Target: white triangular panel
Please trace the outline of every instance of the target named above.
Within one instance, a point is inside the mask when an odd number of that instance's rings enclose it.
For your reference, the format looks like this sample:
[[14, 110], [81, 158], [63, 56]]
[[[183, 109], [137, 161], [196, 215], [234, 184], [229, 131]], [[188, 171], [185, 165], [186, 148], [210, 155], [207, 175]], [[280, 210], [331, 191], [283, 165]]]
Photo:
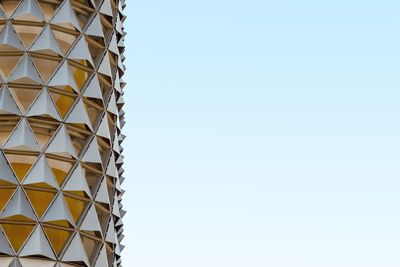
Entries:
[[11, 255], [15, 254], [14, 253], [12, 248], [6, 236], [3, 231], [3, 230], [0, 225], [0, 253]]
[[104, 178], [101, 183], [96, 196], [95, 201], [101, 202], [106, 204], [110, 204], [108, 191], [107, 187], [106, 178]]
[[101, 250], [94, 266], [95, 267], [109, 267], [108, 262], [107, 254], [106, 252], [106, 248], [104, 245]]
[[107, 167], [106, 174], [115, 178], [119, 177], [118, 176], [116, 165], [115, 166], [114, 154], [112, 154], [110, 158], [109, 163]]
[[105, 240], [108, 242], [110, 242], [114, 244], [118, 243], [117, 242], [116, 236], [114, 222], [113, 224], [113, 219], [110, 219], [109, 226], [107, 231]]
[[11, 23], [12, 22], [7, 22], [0, 33], [0, 45], [8, 45], [17, 49], [21, 50], [25, 50], [25, 48], [23, 44], [19, 38]]
[[109, 50], [118, 55], [119, 55], [119, 52], [117, 42], [116, 35], [117, 34], [113, 33], [109, 46]]
[[93, 61], [90, 54], [88, 46], [85, 39], [83, 35], [78, 39], [78, 40], [72, 49], [68, 56], [69, 59], [83, 59], [89, 61], [93, 66]]
[[120, 148], [117, 136], [117, 134], [116, 132], [114, 136], [115, 136], [113, 143], [113, 150], [119, 154], [120, 154]]
[[100, 65], [98, 71], [100, 73], [111, 77], [111, 70], [110, 65], [109, 54], [110, 53], [106, 52]]
[[85, 218], [82, 223], [80, 230], [85, 231], [97, 231], [101, 232], [101, 227], [99, 222], [98, 219], [97, 213], [94, 205], [92, 205], [88, 211]]
[[0, 110], [5, 112], [21, 116], [22, 114], [17, 104], [9, 90], [7, 86], [5, 85], [2, 86], [0, 97]]
[[44, 183], [54, 188], [59, 189], [59, 186], [53, 173], [44, 155], [41, 155], [37, 161], [29, 172], [23, 182], [21, 183], [25, 185], [39, 183]]
[[118, 100], [117, 103], [118, 104], [125, 104], [125, 101], [123, 96], [121, 95]]
[[11, 149], [25, 149], [29, 150], [40, 151], [40, 147], [31, 128], [28, 123], [26, 119], [27, 118], [22, 118], [7, 141], [4, 146], [4, 148]]
[[122, 24], [119, 13], [117, 16], [116, 25], [116, 29], [121, 35], [123, 31], [122, 28]]
[[52, 24], [58, 24], [69, 23], [73, 25], [77, 30], [81, 31], [81, 28], [79, 24], [78, 20], [70, 2], [70, 0], [65, 0], [63, 4], [60, 7], [54, 16], [51, 21]]
[[[115, 254], [119, 256], [121, 255], [121, 253], [120, 244], [116, 241], [116, 245], [114, 251]], [[117, 241], [116, 233], [115, 236], [115, 241], [116, 239]]]
[[122, 226], [123, 225], [122, 220], [120, 217], [115, 225], [117, 227]]
[[118, 42], [118, 47], [122, 48], [126, 48], [125, 47], [124, 41], [125, 42], [124, 38], [120, 38]]
[[32, 220], [36, 220], [36, 217], [34, 212], [25, 194], [21, 188], [22, 187], [18, 187], [16, 191], [7, 204], [0, 215], [0, 219], [2, 219], [17, 215], [21, 215]]
[[82, 241], [78, 233], [76, 233], [65, 253], [63, 257], [62, 256], [62, 261], [77, 262], [83, 262], [89, 266], [90, 266], [85, 250], [82, 244]]
[[117, 116], [118, 116], [118, 108], [117, 108], [115, 96], [114, 91], [113, 91], [110, 98], [108, 105], [107, 110], [108, 111], [112, 113]]
[[36, 0], [22, 0], [10, 18], [15, 19], [24, 15], [31, 15], [37, 18], [42, 21], [46, 21], [46, 20], [39, 5]]
[[33, 231], [31, 235], [24, 246], [21, 250], [20, 252], [20, 256], [24, 256], [41, 255], [51, 259], [55, 260], [56, 258], [50, 244], [49, 243], [40, 225], [37, 225], [35, 229]]
[[15, 257], [17, 258], [14, 258], [8, 267], [24, 267], [26, 266], [22, 266], [20, 261], [19, 258]]
[[10, 75], [7, 80], [8, 82], [12, 82], [23, 78], [26, 78], [31, 80], [38, 84], [42, 84], [43, 83], [35, 66], [31, 58], [28, 54], [24, 54], [24, 55], [18, 63], [15, 68]]
[[121, 217], [120, 213], [120, 209], [118, 203], [117, 199], [118, 201], [118, 199], [116, 195], [117, 194], [115, 194], [113, 206], [113, 210], [112, 211], [113, 215], [118, 216], [116, 217]]
[[97, 130], [97, 135], [108, 139], [111, 139], [109, 130], [109, 126], [107, 116], [107, 114], [105, 114], [101, 121], [101, 122]]
[[43, 88], [39, 95], [34, 102], [27, 113], [27, 116], [37, 116], [48, 115], [61, 122], [61, 118], [53, 101], [47, 89]]
[[99, 14], [97, 13], [96, 13], [93, 19], [87, 28], [85, 33], [88, 35], [94, 35], [92, 36], [102, 37], [104, 38], [103, 30], [102, 27]]
[[121, 186], [120, 179], [121, 178], [117, 177], [115, 185], [115, 188], [119, 191], [123, 190], [122, 189]]
[[82, 168], [80, 163], [79, 162], [77, 166], [75, 169], [72, 173], [69, 180], [68, 181], [65, 186], [64, 191], [82, 191], [86, 192], [88, 196], [91, 196], [91, 193], [85, 178], [83, 169]]
[[118, 66], [121, 71], [124, 71], [125, 69], [125, 67], [122, 61], [122, 56], [118, 56]]
[[114, 84], [114, 88], [115, 88], [117, 92], [122, 93], [122, 88], [121, 90], [120, 81], [119, 74], [120, 73], [116, 72]]
[[101, 89], [97, 74], [95, 74], [88, 85], [83, 95], [83, 96], [93, 98], [99, 99], [103, 99], [102, 92], [101, 94]]
[[119, 156], [117, 159], [116, 164], [123, 164], [123, 157], [124, 156], [120, 155]]
[[43, 222], [47, 222], [64, 220], [68, 221], [71, 225], [74, 225], [75, 223], [70, 212], [65, 200], [62, 194], [60, 192], [56, 197], [55, 199], [46, 213], [42, 220]]
[[93, 138], [88, 147], [81, 160], [84, 162], [99, 163], [101, 164], [102, 163], [101, 156], [99, 152], [99, 148], [98, 143], [96, 137], [93, 137]]
[[46, 25], [42, 31], [38, 36], [34, 42], [29, 50], [31, 51], [50, 50], [60, 55], [63, 55], [63, 53], [58, 43], [58, 42], [53, 33], [50, 25]]
[[81, 98], [80, 98], [73, 108], [66, 121], [68, 123], [76, 123], [88, 125], [89, 129], [93, 130], [92, 127], [90, 120], [83, 102]]
[[13, 184], [17, 184], [18, 182], [16, 177], [14, 174], [10, 165], [2, 152], [0, 152], [0, 180], [2, 180]]
[[0, 18], [5, 19], [7, 19], [7, 16], [2, 7], [1, 5], [0, 8]]
[[110, 0], [104, 0], [102, 5], [100, 9], [100, 12], [104, 14], [112, 17], [113, 16], [112, 12], [112, 8], [111, 5]]
[[46, 153], [50, 153], [59, 154], [59, 155], [68, 157], [71, 156], [75, 158], [77, 158], [76, 152], [75, 151], [70, 137], [65, 125], [63, 124], [62, 124], [53, 138], [50, 142], [48, 148], [46, 149]]
[[66, 61], [64, 61], [56, 71], [57, 72], [53, 75], [48, 84], [50, 86], [65, 86], [67, 85], [71, 87], [75, 92], [79, 92], [78, 87], [74, 78], [70, 70]]

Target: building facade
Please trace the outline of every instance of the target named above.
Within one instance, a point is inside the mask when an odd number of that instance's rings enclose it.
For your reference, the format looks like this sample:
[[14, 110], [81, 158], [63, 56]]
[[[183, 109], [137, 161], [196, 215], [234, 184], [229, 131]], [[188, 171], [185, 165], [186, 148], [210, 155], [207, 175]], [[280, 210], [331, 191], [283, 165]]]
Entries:
[[96, 267], [121, 266], [121, 256], [123, 233], [122, 219], [124, 212], [121, 205], [123, 174], [123, 161], [121, 144], [125, 136], [120, 132], [124, 124], [123, 99], [123, 89], [125, 84], [121, 79], [125, 71], [123, 51], [125, 34], [122, 24], [125, 18], [122, 12], [125, 6], [124, 0], [0, 0], [0, 207], [0, 266], [47, 267], [85, 266]]

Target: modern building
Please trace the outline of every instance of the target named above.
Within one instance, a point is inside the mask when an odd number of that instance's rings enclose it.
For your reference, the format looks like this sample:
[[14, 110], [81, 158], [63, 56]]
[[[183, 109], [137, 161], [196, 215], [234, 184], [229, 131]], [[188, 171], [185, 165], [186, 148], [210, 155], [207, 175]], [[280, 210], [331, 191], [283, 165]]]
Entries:
[[122, 218], [124, 214], [121, 203], [123, 174], [123, 161], [121, 144], [125, 136], [120, 132], [124, 124], [123, 99], [123, 89], [125, 84], [121, 79], [125, 71], [123, 51], [125, 34], [122, 24], [125, 18], [122, 13], [126, 3], [122, 0], [0, 0], [0, 207], [0, 266], [47, 267], [85, 266], [96, 267], [121, 266]]

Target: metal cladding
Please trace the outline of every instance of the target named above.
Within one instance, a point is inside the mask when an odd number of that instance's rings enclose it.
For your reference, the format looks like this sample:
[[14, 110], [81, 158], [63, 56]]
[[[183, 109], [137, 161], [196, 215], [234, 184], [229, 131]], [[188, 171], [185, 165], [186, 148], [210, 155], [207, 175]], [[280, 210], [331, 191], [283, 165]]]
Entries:
[[125, 84], [121, 79], [125, 71], [123, 51], [125, 33], [122, 24], [126, 17], [122, 13], [126, 3], [122, 0], [0, 0], [0, 207], [0, 266], [45, 267], [87, 266], [94, 267], [121, 266], [120, 254], [122, 249], [123, 229], [122, 218], [125, 213], [121, 205], [123, 173], [123, 160], [121, 143], [125, 137], [120, 131], [124, 124], [123, 99], [123, 89]]

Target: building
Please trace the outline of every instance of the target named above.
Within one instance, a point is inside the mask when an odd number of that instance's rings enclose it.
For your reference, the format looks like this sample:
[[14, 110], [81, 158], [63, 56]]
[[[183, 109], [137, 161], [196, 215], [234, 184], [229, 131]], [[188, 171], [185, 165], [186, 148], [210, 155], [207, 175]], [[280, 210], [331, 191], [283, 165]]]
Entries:
[[121, 203], [123, 174], [121, 144], [125, 136], [120, 132], [124, 124], [123, 99], [123, 88], [125, 84], [121, 80], [125, 70], [123, 54], [125, 33], [122, 24], [125, 18], [122, 12], [125, 6], [124, 0], [0, 0], [0, 227], [0, 266], [46, 267], [85, 266], [104, 267], [121, 265], [120, 253], [123, 248], [121, 244], [123, 227], [121, 219], [124, 214]]

